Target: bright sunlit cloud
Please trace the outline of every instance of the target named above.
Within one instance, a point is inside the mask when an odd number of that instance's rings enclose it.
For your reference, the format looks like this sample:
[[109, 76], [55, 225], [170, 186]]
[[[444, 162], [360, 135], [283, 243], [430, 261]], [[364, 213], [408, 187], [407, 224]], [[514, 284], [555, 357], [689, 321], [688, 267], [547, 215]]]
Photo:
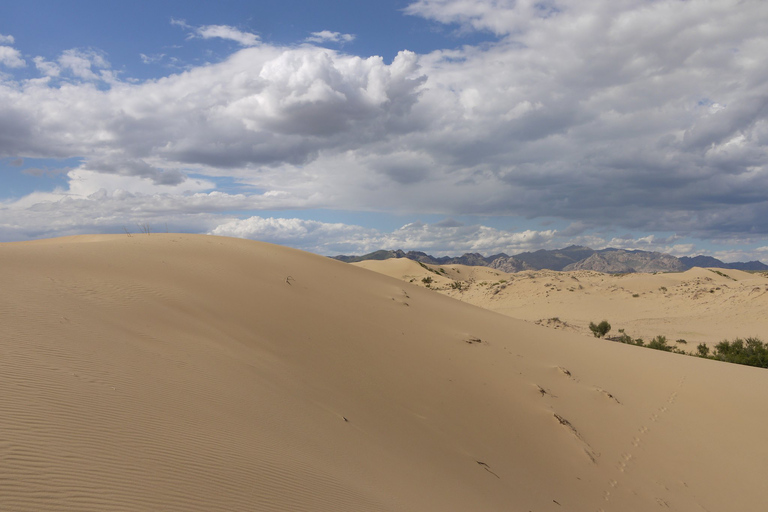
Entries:
[[[548, 238], [534, 238], [529, 247], [573, 241], [694, 253], [718, 243], [738, 245], [732, 249], [756, 257], [768, 231], [768, 72], [763, 64], [768, 47], [768, 3], [755, 1], [682, 1], [631, 2], [418, 0], [399, 15], [403, 20], [450, 33], [457, 43], [417, 54], [405, 48], [389, 57], [351, 51], [375, 34], [370, 19], [351, 25], [311, 21], [292, 27], [290, 41], [274, 39], [277, 22], [267, 26], [257, 16], [247, 20], [221, 15], [204, 19], [183, 11], [167, 23], [169, 43], [131, 51], [138, 65], [177, 62], [175, 69], [156, 79], [133, 79], [116, 57], [90, 43], [41, 55], [26, 50], [18, 33], [0, 38], [0, 158], [79, 158], [91, 184], [103, 176], [104, 197], [85, 194], [88, 206], [115, 204], [120, 179], [135, 184], [132, 215], [143, 220], [152, 198], [162, 196], [187, 229], [201, 233], [223, 228], [247, 236], [301, 233], [310, 243], [288, 234], [289, 244], [324, 251], [323, 235], [361, 250], [389, 240], [409, 242], [363, 220], [363, 212], [405, 216], [415, 225], [426, 218], [477, 217], [476, 225], [506, 226], [510, 232], [557, 233]], [[342, 229], [307, 224], [298, 232], [294, 221], [260, 213], [264, 210], [338, 210], [362, 216]], [[441, 230], [440, 250], [476, 247], [481, 252], [521, 243], [504, 235], [489, 243], [464, 239], [461, 230]], [[50, 188], [5, 204], [2, 217], [17, 219], [11, 232], [30, 237], [23, 212], [51, 192]], [[461, 39], [479, 31], [495, 38], [480, 44], [461, 44]], [[224, 54], [214, 40], [237, 43]], [[2, 171], [20, 181], [24, 168]], [[44, 204], [53, 211], [65, 205], [59, 199]], [[69, 190], [76, 190], [73, 176], [66, 174]], [[413, 237], [428, 248], [430, 237]], [[259, 220], [272, 218], [271, 232]]]

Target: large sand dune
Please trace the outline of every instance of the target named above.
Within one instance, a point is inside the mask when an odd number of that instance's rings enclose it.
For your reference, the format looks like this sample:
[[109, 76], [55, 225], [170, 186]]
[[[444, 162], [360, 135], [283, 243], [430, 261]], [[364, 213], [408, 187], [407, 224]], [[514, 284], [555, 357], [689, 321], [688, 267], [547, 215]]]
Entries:
[[427, 266], [403, 258], [355, 263], [355, 265], [423, 286], [422, 278], [432, 278], [431, 289], [461, 300], [507, 315], [548, 326], [589, 335], [588, 323], [608, 320], [613, 328], [612, 335], [621, 328], [634, 337], [648, 340], [661, 334], [672, 340], [684, 339], [688, 343], [678, 348], [694, 352], [698, 343], [712, 344], [737, 337], [757, 336], [768, 342], [768, 276], [764, 273], [749, 273], [737, 270], [695, 268], [682, 273], [628, 274], [607, 274], [589, 271], [558, 272], [549, 270], [527, 271], [511, 274], [488, 268], [459, 265]]
[[278, 246], [220, 237], [154, 234], [150, 236], [93, 236], [0, 245], [0, 511], [243, 511], [247, 510], [366, 511], [764, 511], [767, 500], [768, 446], [766, 439], [768, 371], [648, 350], [538, 327], [360, 268]]

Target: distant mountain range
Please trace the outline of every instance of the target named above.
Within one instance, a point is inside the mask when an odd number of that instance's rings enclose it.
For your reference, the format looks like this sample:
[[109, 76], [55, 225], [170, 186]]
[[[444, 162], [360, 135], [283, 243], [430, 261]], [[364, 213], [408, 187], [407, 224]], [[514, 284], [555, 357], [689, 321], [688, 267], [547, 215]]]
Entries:
[[709, 256], [684, 257], [678, 258], [665, 253], [636, 250], [628, 250], [611, 248], [599, 250], [574, 245], [561, 249], [526, 252], [511, 256], [501, 253], [486, 257], [478, 253], [467, 253], [459, 257], [436, 257], [420, 251], [380, 250], [361, 256], [335, 255], [334, 259], [350, 263], [368, 260], [383, 260], [393, 258], [406, 258], [428, 264], [442, 265], [457, 264], [477, 266], [486, 266], [510, 273], [526, 270], [537, 270], [546, 269], [559, 271], [580, 270], [590, 270], [607, 273], [662, 272], [679, 272], [695, 267], [708, 267], [743, 270], [768, 271], [768, 266], [758, 261], [726, 263]]

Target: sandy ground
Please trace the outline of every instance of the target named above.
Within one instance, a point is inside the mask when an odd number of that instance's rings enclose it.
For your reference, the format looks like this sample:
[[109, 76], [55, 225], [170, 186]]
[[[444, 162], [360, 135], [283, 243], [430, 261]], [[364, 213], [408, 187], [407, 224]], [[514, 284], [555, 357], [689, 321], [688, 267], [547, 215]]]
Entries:
[[618, 335], [618, 328], [635, 338], [649, 340], [658, 335], [664, 335], [671, 341], [686, 340], [677, 347], [694, 352], [698, 343], [714, 344], [725, 339], [754, 336], [768, 342], [768, 273], [749, 273], [737, 270], [696, 268], [680, 273], [632, 274], [611, 275], [588, 271], [559, 272], [544, 270], [509, 274], [484, 267], [456, 265], [440, 266], [423, 266], [405, 259], [361, 262], [356, 265], [423, 286], [425, 278], [431, 278], [430, 288], [460, 300], [510, 316], [553, 328], [591, 335], [588, 326], [590, 322], [608, 321], [612, 327], [611, 335]]
[[764, 433], [768, 415], [768, 371], [644, 349], [542, 327], [457, 301], [428, 289], [322, 257], [258, 242], [207, 236], [156, 234], [77, 237], [0, 245], [0, 511], [562, 511], [764, 511], [768, 445]]

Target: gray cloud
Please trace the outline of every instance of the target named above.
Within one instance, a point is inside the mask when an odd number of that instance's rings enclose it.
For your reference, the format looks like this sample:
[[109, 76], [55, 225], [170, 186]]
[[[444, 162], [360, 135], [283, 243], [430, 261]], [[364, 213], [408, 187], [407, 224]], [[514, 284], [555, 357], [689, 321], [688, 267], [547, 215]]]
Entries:
[[187, 179], [186, 175], [176, 169], [164, 170], [154, 167], [142, 160], [138, 159], [106, 158], [95, 158], [89, 160], [84, 163], [83, 167], [93, 171], [128, 176], [134, 176], [152, 180], [155, 184], [162, 185], [178, 185], [182, 183]]
[[[104, 55], [90, 50], [67, 50], [54, 62], [34, 60], [43, 77], [28, 81], [0, 81], [0, 157], [84, 157], [83, 170], [140, 179], [153, 186], [184, 189], [191, 174], [232, 179], [269, 193], [273, 207], [360, 209], [446, 215], [497, 215], [570, 220], [574, 237], [588, 228], [671, 232], [704, 238], [763, 237], [768, 229], [768, 67], [761, 65], [768, 50], [768, 3], [756, 0], [627, 2], [562, 0], [558, 2], [419, 0], [406, 12], [467, 30], [487, 30], [499, 36], [495, 43], [418, 55], [403, 51], [389, 65], [378, 57], [362, 58], [308, 45], [281, 48], [259, 42], [255, 36], [224, 26], [193, 27], [176, 22], [200, 37], [224, 37], [248, 46], [222, 61], [142, 83], [117, 82]], [[82, 174], [80, 179], [96, 183], [100, 177]]]

